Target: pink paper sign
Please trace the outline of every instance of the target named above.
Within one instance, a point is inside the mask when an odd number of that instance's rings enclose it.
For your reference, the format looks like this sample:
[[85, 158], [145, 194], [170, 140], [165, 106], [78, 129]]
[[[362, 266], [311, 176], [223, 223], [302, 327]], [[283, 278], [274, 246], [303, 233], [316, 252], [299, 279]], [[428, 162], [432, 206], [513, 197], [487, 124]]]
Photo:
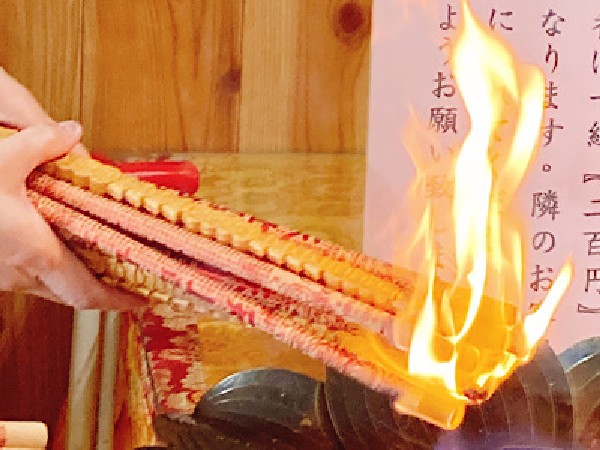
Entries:
[[[574, 278], [549, 330], [549, 340], [556, 351], [561, 351], [574, 343], [590, 336], [600, 335], [600, 4], [595, 0], [579, 0], [575, 2], [548, 2], [544, 0], [473, 0], [471, 6], [479, 20], [509, 43], [519, 61], [540, 67], [546, 75], [546, 101], [539, 152], [517, 198], [518, 209], [528, 228], [525, 240], [527, 256], [525, 285], [527, 300], [532, 303], [542, 300], [561, 267], [570, 256], [574, 262]], [[451, 77], [447, 50], [461, 21], [461, 6], [458, 0], [436, 1], [426, 7], [419, 1], [375, 0], [370, 105], [364, 248], [368, 254], [393, 262], [399, 246], [405, 245], [409, 221], [405, 201], [414, 170], [412, 161], [402, 142], [402, 133], [409, 120], [411, 109], [439, 135], [439, 147], [422, 149], [433, 162], [464, 138], [469, 126], [469, 119]]]

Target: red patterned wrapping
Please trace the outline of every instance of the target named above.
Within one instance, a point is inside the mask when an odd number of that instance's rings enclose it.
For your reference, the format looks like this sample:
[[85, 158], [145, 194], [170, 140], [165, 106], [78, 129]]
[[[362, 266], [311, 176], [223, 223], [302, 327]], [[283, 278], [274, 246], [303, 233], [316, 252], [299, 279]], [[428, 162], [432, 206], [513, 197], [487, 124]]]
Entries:
[[192, 413], [196, 404], [207, 388], [203, 383], [201, 365], [196, 350], [198, 343], [197, 320], [197, 314], [187, 311], [177, 311], [171, 306], [164, 304], [157, 304], [135, 316], [136, 325], [139, 329], [141, 344], [147, 361], [148, 381], [151, 381], [154, 413], [161, 414], [175, 414], [188, 415]]
[[138, 388], [141, 392], [143, 396], [143, 403], [140, 405], [143, 410], [144, 426], [148, 427], [152, 427], [152, 420], [156, 413], [156, 394], [154, 390], [154, 385], [152, 381], [152, 375], [149, 369], [148, 355], [143, 344], [143, 339], [136, 315], [132, 313], [130, 317], [134, 320], [129, 326], [131, 345], [129, 352], [130, 361], [135, 365], [134, 370], [132, 375], [136, 376], [135, 382], [139, 384]]
[[216, 319], [206, 314], [180, 310], [168, 304], [158, 304], [135, 316], [135, 328], [140, 333], [140, 347], [144, 353], [147, 362], [148, 378], [151, 382], [154, 414], [190, 415], [203, 394], [215, 384], [230, 374], [256, 367], [274, 367], [285, 368], [311, 376], [316, 379], [324, 379], [325, 371], [321, 363], [307, 357], [300, 352], [276, 341], [270, 336], [231, 320]]
[[[239, 279], [192, 263], [186, 263], [162, 253], [110, 228], [33, 191], [29, 191], [28, 196], [44, 218], [58, 228], [59, 232], [76, 246], [93, 247], [103, 254], [113, 255], [137, 268], [154, 273], [176, 290], [178, 297], [186, 296], [200, 308], [202, 303], [209, 303], [236, 316], [244, 322], [278, 337], [281, 341], [304, 351], [309, 356], [317, 358], [340, 371], [350, 375], [376, 390], [396, 396], [402, 393], [410, 383], [402, 374], [387, 369], [385, 360], [375, 361], [370, 348], [362, 345], [375, 341], [400, 362], [407, 357], [376, 334], [345, 320], [330, 309], [328, 304], [310, 305], [298, 299], [277, 294]], [[294, 282], [287, 282], [285, 288], [293, 290], [299, 288]]]

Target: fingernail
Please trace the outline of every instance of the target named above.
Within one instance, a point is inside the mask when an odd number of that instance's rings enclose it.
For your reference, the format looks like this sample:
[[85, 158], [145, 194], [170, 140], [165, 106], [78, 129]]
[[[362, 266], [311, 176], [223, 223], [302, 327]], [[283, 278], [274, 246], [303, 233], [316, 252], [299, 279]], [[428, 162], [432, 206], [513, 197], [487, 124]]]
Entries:
[[74, 136], [80, 136], [82, 131], [82, 127], [81, 126], [78, 122], [70, 120], [71, 121], [64, 121], [59, 123], [58, 126], [65, 130], [66, 131], [70, 134]]

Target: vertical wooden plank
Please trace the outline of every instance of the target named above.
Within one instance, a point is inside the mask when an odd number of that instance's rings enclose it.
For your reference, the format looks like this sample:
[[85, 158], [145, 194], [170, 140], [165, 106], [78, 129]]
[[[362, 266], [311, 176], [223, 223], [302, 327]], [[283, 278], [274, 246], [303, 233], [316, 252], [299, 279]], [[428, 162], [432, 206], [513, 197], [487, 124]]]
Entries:
[[30, 89], [54, 119], [79, 119], [80, 104], [81, 0], [26, 1], [22, 0], [1, 0], [0, 8], [0, 64], [23, 84]]
[[295, 128], [293, 145], [294, 149], [313, 151], [338, 151], [361, 152], [366, 149], [366, 129], [368, 93], [368, 78], [371, 18], [371, 0], [308, 0], [301, 1], [300, 16], [300, 33], [298, 47], [302, 65], [298, 71], [298, 94], [303, 101], [295, 104]]
[[[0, 418], [11, 419], [42, 420], [48, 424], [51, 441], [57, 430], [55, 426], [61, 407], [67, 399], [73, 310], [44, 300], [3, 293], [0, 300]], [[16, 0], [1, 0], [0, 8], [0, 64], [34, 93], [42, 104], [55, 119], [79, 118], [80, 104], [81, 0], [30, 1]]]
[[126, 348], [126, 343], [119, 344], [119, 331], [120, 325], [118, 312], [111, 311], [105, 313], [102, 345], [103, 349], [100, 367], [100, 385], [98, 391], [98, 418], [96, 446], [96, 450], [112, 450], [115, 432], [115, 409], [119, 406], [115, 403], [117, 386], [117, 366], [119, 362], [119, 345], [124, 349]]
[[244, 69], [241, 88], [240, 121], [240, 152], [280, 152], [288, 150], [292, 143], [292, 135], [294, 128], [294, 106], [298, 96], [295, 89], [298, 62], [297, 45], [299, 23], [298, 19], [299, 9], [297, 1], [265, 0], [254, 0], [245, 3], [242, 54], [242, 65]]
[[366, 145], [366, 135], [371, 17], [372, 0], [291, 0], [284, 2], [273, 0], [254, 0], [245, 4], [243, 40], [243, 69], [240, 135], [240, 151], [249, 152], [279, 151], [316, 152], [364, 152]]
[[72, 309], [51, 303], [45, 300], [4, 293], [0, 298], [0, 417], [9, 420], [41, 420], [49, 425], [50, 440], [57, 431], [55, 427], [61, 406], [67, 397], [69, 378], [69, 359], [71, 343], [71, 331]]
[[139, 153], [181, 151], [236, 151], [238, 147], [239, 91], [241, 72], [241, 44], [242, 0], [215, 1], [205, 0], [143, 0], [132, 2], [117, 0], [90, 0], [85, 2], [84, 12], [83, 91], [83, 120], [86, 131], [85, 141], [90, 147], [117, 155]]
[[101, 313], [95, 309], [88, 311], [77, 311], [74, 316], [72, 341], [73, 345], [70, 372], [70, 386], [67, 416], [67, 450], [84, 450], [94, 448], [97, 435], [97, 411], [99, 399], [98, 395], [100, 363], [102, 355], [102, 332]]

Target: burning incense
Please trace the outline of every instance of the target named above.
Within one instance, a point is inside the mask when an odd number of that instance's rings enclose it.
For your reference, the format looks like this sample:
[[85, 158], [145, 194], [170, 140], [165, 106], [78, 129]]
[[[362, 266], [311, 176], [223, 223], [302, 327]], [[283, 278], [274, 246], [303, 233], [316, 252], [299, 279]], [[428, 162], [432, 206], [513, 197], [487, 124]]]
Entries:
[[[527, 314], [524, 296], [525, 251], [519, 214], [512, 210], [512, 200], [524, 179], [536, 153], [544, 110], [545, 79], [541, 70], [517, 60], [506, 43], [476, 19], [466, 0], [462, 0], [462, 24], [455, 37], [450, 54], [451, 74], [460, 93], [470, 120], [470, 128], [459, 150], [434, 164], [424, 157], [424, 150], [437, 140], [429, 131], [411, 123], [406, 134], [405, 144], [415, 163], [416, 175], [412, 190], [415, 195], [412, 203], [420, 223], [409, 247], [415, 250], [409, 258], [419, 260], [421, 280], [415, 286], [412, 304], [417, 312], [410, 339], [409, 370], [412, 375], [435, 379], [444, 384], [450, 392], [463, 395], [467, 386], [461, 377], [466, 365], [460, 354], [469, 354], [475, 347], [477, 365], [468, 377], [477, 374], [476, 385], [488, 387], [507, 377], [516, 365], [530, 359], [546, 331], [558, 304], [570, 282], [573, 267], [567, 262], [561, 269], [546, 297], [535, 311]], [[439, 198], [426, 194], [428, 182], [443, 173], [451, 187], [447, 197]], [[453, 348], [451, 358], [440, 357], [437, 338], [440, 333], [447, 337]], [[439, 247], [440, 242], [451, 257], [442, 263], [449, 266], [447, 273], [441, 274], [438, 265], [442, 258]], [[438, 282], [441, 276], [450, 280], [446, 286]], [[501, 125], [506, 135], [496, 139]], [[495, 298], [495, 302], [486, 301], [486, 295]]]
[[[500, 382], [492, 377], [478, 386], [474, 380], [495, 364], [493, 350], [497, 341], [520, 340], [505, 329], [494, 326], [493, 313], [477, 325], [489, 339], [466, 340], [459, 351], [457, 371], [460, 382], [460, 395], [451, 394], [439, 381], [410, 374], [407, 350], [414, 321], [408, 303], [417, 279], [414, 274], [324, 241], [273, 225], [204, 201], [159, 188], [121, 173], [116, 169], [87, 158], [68, 156], [34, 171], [28, 181], [28, 196], [40, 213], [97, 276], [107, 282], [157, 301], [188, 303], [193, 309], [219, 308], [293, 346], [396, 400], [399, 409], [445, 428], [454, 428], [461, 423], [466, 403], [486, 399]], [[453, 344], [440, 333], [436, 338], [437, 356], [447, 360], [454, 356]], [[393, 345], [398, 323], [405, 323], [405, 344]], [[493, 299], [483, 298], [490, 312], [496, 311]], [[513, 360], [517, 361], [519, 346], [515, 346]]]
[[[456, 427], [463, 418], [465, 400], [431, 394], [439, 389], [424, 379], [415, 383], [406, 373], [406, 353], [396, 348], [381, 335], [381, 322], [371, 319], [370, 310], [377, 319], [378, 308], [287, 270], [241, 251], [193, 233], [166, 220], [159, 220], [149, 214], [115, 202], [46, 175], [36, 173], [30, 178], [28, 196], [41, 214], [98, 276], [109, 282], [157, 301], [187, 301], [197, 310], [212, 305], [230, 312], [248, 324], [264, 331], [370, 386], [395, 398], [401, 396], [415, 406], [415, 413], [445, 427]], [[173, 194], [128, 178], [123, 175], [106, 184], [105, 193], [116, 192], [125, 182], [129, 186], [121, 198], [139, 198], [140, 206], [155, 195]], [[45, 168], [59, 178], [68, 172], [71, 181], [78, 176], [78, 167], [100, 164], [77, 157], [70, 157]], [[171, 208], [180, 200], [184, 200], [188, 208], [170, 216], [186, 220], [184, 215], [193, 213], [195, 201], [181, 197], [173, 199], [162, 208]], [[227, 230], [227, 221], [217, 216], [237, 217], [230, 212], [215, 209], [208, 217]], [[259, 235], [244, 246], [259, 248]], [[328, 267], [329, 259], [322, 256], [323, 261], [316, 261], [317, 267]], [[361, 317], [378, 331], [359, 325]], [[302, 263], [302, 256], [295, 255], [294, 264]], [[371, 352], [376, 342], [379, 355]], [[145, 196], [139, 196], [138, 187], [143, 188]], [[62, 172], [67, 166], [74, 171]], [[354, 318], [349, 320], [338, 312]]]
[[[425, 205], [419, 236], [424, 242], [424, 270], [419, 275], [312, 237], [200, 199], [188, 197], [121, 173], [118, 169], [87, 158], [70, 155], [39, 168], [27, 179], [28, 197], [52, 227], [99, 278], [155, 301], [185, 303], [198, 310], [213, 308], [223, 310], [390, 397], [398, 411], [421, 418], [446, 429], [456, 428], [462, 421], [467, 403], [484, 402], [516, 367], [531, 358], [570, 279], [571, 266], [567, 264], [559, 274], [547, 298], [536, 311], [525, 316], [517, 301], [522, 295], [522, 245], [520, 235], [501, 212], [519, 186], [536, 147], [543, 105], [544, 81], [539, 71], [517, 65], [508, 51], [476, 22], [464, 1], [465, 22], [452, 59], [458, 87], [464, 91], [465, 103], [473, 119], [472, 128], [455, 163], [453, 211], [457, 268], [457, 279], [445, 284], [436, 274], [435, 217], [448, 216], [448, 208], [436, 212], [435, 205]], [[489, 150], [491, 138], [503, 115], [506, 102], [498, 92], [505, 93], [519, 119], [512, 142], [500, 158], [501, 170], [493, 166]]]

